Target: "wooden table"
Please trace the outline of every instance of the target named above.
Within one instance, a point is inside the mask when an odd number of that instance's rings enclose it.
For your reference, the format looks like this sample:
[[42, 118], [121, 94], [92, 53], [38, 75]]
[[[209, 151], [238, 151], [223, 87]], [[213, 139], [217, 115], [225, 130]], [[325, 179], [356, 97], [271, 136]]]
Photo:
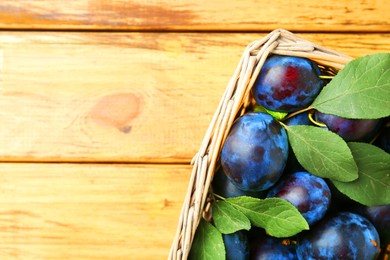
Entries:
[[248, 43], [279, 27], [296, 32], [302, 37], [354, 57], [377, 52], [390, 52], [390, 1], [380, 1], [299, 1], [299, 7], [286, 0], [264, 1], [208, 1], [168, 1], [80, 0], [76, 1], [44, 0], [2, 0], [0, 4], [0, 131], [0, 259], [166, 259], [176, 228], [179, 213], [191, 172], [190, 160], [199, 147], [211, 117], [244, 49]]

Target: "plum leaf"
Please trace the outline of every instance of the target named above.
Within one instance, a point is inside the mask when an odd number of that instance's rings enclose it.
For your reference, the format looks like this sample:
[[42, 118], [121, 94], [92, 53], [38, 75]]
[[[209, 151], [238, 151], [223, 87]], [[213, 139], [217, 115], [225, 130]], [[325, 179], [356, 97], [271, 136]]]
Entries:
[[214, 259], [219, 260], [219, 259], [224, 260], [225, 258], [225, 248], [222, 236], [222, 234], [211, 224], [202, 219], [201, 220], [197, 228], [189, 256], [189, 259], [202, 260]]
[[287, 116], [289, 114], [286, 112], [279, 112], [270, 110], [261, 106], [255, 106], [254, 108], [254, 112], [264, 112], [269, 114], [273, 117], [278, 120], [281, 120]]
[[247, 196], [242, 196], [238, 197], [225, 199], [226, 201], [242, 212], [251, 222], [255, 226], [264, 228], [269, 235], [277, 237], [287, 237], [292, 236], [304, 230], [308, 230], [309, 228], [308, 224], [299, 211], [290, 203], [284, 199], [276, 198], [259, 199]]
[[323, 89], [316, 98], [310, 107], [318, 110], [323, 113], [336, 115], [344, 118], [367, 119], [382, 118], [390, 115], [390, 53], [380, 53], [364, 56], [350, 61]]
[[339, 136], [330, 131], [314, 126], [299, 125], [295, 126], [285, 126], [288, 134], [288, 138], [293, 151], [298, 161], [306, 170], [314, 175], [324, 178], [345, 182], [352, 181], [358, 178], [358, 169], [351, 152], [346, 142]]
[[367, 206], [374, 206], [390, 204], [390, 154], [375, 146], [365, 143], [350, 142], [352, 143], [348, 143], [358, 167], [359, 175], [358, 179], [354, 181], [346, 183], [343, 182], [333, 181], [334, 184], [339, 191], [356, 201]]
[[249, 219], [241, 212], [235, 208], [230, 204], [222, 200], [221, 200], [214, 203], [212, 208], [214, 224], [219, 231], [224, 234], [230, 234], [242, 229], [249, 230], [251, 226]]

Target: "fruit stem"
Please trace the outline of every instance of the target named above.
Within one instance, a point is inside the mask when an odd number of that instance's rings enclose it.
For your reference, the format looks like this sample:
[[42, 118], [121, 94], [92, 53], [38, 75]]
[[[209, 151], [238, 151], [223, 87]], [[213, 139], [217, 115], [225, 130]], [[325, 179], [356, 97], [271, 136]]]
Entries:
[[225, 198], [215, 193], [212, 194], [212, 195], [219, 199], [224, 200], [225, 200]]
[[314, 124], [320, 127], [327, 127], [327, 125], [323, 123], [317, 121], [313, 118], [314, 110], [312, 111], [310, 111], [308, 115], [309, 120]]
[[335, 76], [327, 75], [322, 75], [318, 77], [322, 78], [320, 79], [333, 79], [334, 77]]
[[288, 126], [280, 121], [279, 122], [286, 131], [288, 127]]
[[284, 121], [301, 113], [308, 111], [312, 109], [311, 107], [306, 107], [308, 108], [305, 108], [301, 110], [296, 111], [288, 115], [281, 120]]

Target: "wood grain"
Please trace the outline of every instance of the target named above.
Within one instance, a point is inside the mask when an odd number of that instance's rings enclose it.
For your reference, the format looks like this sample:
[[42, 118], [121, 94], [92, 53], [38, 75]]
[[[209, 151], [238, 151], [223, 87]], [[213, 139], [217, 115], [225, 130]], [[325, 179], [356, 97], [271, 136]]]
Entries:
[[342, 32], [361, 31], [368, 32], [378, 31], [389, 32], [390, 28], [390, 1], [372, 1], [360, 0], [351, 2], [337, 0], [319, 1], [303, 0], [293, 5], [289, 0], [260, 1], [252, 0], [247, 1], [231, 0], [228, 5], [223, 0], [211, 1], [204, 0], [196, 1], [183, 0], [178, 2], [166, 0], [143, 1], [125, 0], [108, 1], [104, 0], [89, 1], [85, 0], [64, 2], [59, 0], [23, 0], [15, 1], [8, 0], [0, 2], [0, 28], [15, 29], [40, 29], [63, 30], [79, 29], [88, 30], [181, 30], [268, 31], [281, 27], [289, 30], [308, 31], [333, 31]]
[[301, 0], [298, 4], [285, 0], [188, 1], [80, 0], [76, 1], [42, 0], [2, 0], [0, 4], [0, 193], [0, 259], [44, 260], [71, 259], [166, 259], [172, 242], [191, 172], [191, 166], [182, 163], [188, 163], [199, 147], [213, 113], [246, 45], [264, 34], [279, 27], [303, 33], [302, 37], [354, 57], [377, 52], [390, 52], [390, 2], [358, 0], [353, 2], [340, 0], [318, 1]]
[[[149, 162], [188, 162], [197, 151], [214, 111], [246, 45], [250, 42], [263, 36], [263, 34], [143, 33], [32, 33], [2, 32], [0, 38], [0, 142], [5, 149], [0, 149], [0, 161], [22, 161]], [[355, 57], [371, 53], [390, 51], [388, 34], [350, 34], [303, 34], [304, 38]]]
[[184, 198], [191, 170], [189, 166], [177, 165], [136, 165], [52, 164], [0, 164], [0, 259], [7, 259], [163, 259], [167, 257], [176, 227], [182, 202]]

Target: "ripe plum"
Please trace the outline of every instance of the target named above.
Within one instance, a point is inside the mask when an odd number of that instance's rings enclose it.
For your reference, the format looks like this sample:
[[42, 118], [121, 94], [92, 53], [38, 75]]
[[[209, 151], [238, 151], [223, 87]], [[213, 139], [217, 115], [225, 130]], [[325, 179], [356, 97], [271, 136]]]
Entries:
[[304, 233], [300, 239], [298, 239], [297, 254], [300, 259], [310, 260], [327, 259], [363, 259], [367, 260], [376, 259], [379, 253], [380, 244], [378, 232], [370, 221], [363, 217], [357, 214], [348, 212], [341, 212], [336, 215], [327, 219], [325, 219], [316, 225], [309, 231]]
[[379, 128], [381, 124], [381, 119], [349, 119], [329, 114], [325, 114], [318, 111], [316, 111], [316, 119], [322, 122], [326, 125], [329, 130], [337, 134], [342, 137], [346, 141], [369, 141], [375, 135]]
[[282, 126], [271, 116], [266, 113], [259, 112], [255, 113], [248, 113], [240, 117], [233, 125], [222, 148], [221, 157], [221, 164], [225, 173], [232, 182], [240, 189], [246, 191], [259, 191], [268, 189], [276, 183], [282, 174], [285, 167], [288, 155], [288, 141], [286, 132]]
[[265, 235], [259, 238], [258, 238], [251, 242], [251, 255], [250, 259], [255, 260], [294, 260], [298, 259], [296, 253], [295, 245], [289, 243], [288, 240], [272, 237]]
[[288, 56], [272, 55], [265, 62], [256, 80], [252, 89], [252, 93], [257, 103], [262, 106], [270, 110], [281, 112], [292, 112], [308, 106], [316, 97], [324, 85], [324, 81], [319, 76], [321, 73], [317, 65], [308, 59], [297, 57]]
[[390, 204], [386, 204], [388, 205], [376, 206], [365, 206], [361, 205], [359, 208], [358, 212], [369, 220], [370, 220], [377, 230], [379, 234], [381, 242], [381, 244], [390, 244]]
[[265, 192], [263, 191], [244, 191], [238, 188], [233, 182], [229, 180], [223, 171], [223, 170], [220, 166], [219, 169], [216, 171], [212, 182], [213, 192], [225, 198], [229, 198], [241, 196], [249, 196], [261, 199], [265, 197]]
[[249, 259], [249, 256], [250, 252], [248, 239], [247, 232], [243, 230], [239, 230], [239, 231], [229, 234], [223, 234], [223, 239], [225, 247], [226, 255], [226, 260], [244, 260]]
[[330, 206], [331, 196], [330, 190], [326, 182], [321, 178], [313, 175], [307, 172], [301, 171], [303, 172], [296, 172], [290, 175], [286, 175], [273, 187], [268, 191], [267, 197], [276, 197], [284, 199], [288, 201], [295, 206], [302, 215], [307, 221], [310, 226], [322, 219]]

